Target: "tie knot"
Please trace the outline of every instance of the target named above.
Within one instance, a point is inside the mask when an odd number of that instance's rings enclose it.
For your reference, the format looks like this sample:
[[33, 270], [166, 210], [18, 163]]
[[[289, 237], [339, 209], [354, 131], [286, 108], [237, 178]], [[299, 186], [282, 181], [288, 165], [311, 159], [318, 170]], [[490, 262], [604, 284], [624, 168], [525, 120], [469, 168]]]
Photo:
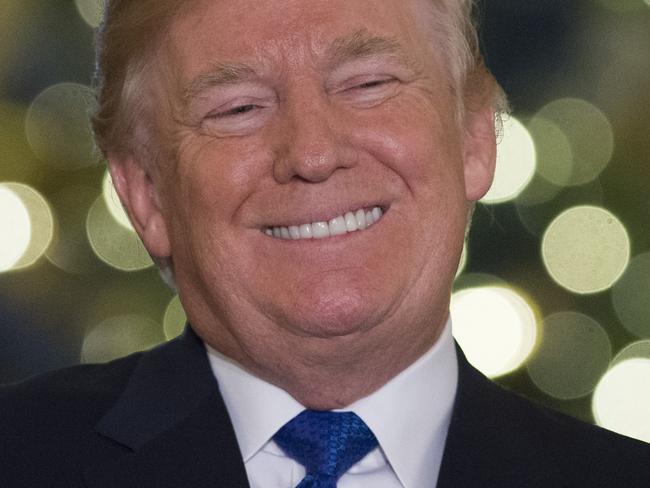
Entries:
[[306, 467], [307, 475], [314, 477], [329, 477], [335, 481], [352, 466], [378, 445], [377, 440], [366, 424], [354, 412], [337, 412], [305, 410], [286, 424], [275, 434], [274, 439], [286, 454], [301, 464]]

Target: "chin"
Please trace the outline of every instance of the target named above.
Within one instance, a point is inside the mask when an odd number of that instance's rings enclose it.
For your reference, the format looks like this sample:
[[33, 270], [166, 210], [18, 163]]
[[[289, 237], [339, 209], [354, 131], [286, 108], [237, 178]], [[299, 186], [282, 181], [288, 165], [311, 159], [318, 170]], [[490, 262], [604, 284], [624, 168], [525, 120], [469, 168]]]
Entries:
[[296, 309], [286, 318], [286, 322], [292, 324], [301, 333], [309, 336], [327, 338], [345, 336], [366, 331], [378, 323], [378, 318], [387, 314], [385, 308], [377, 304], [382, 302], [375, 297], [370, 297], [367, 292], [362, 295], [354, 290], [343, 290], [339, 288], [335, 291], [315, 293], [310, 297], [304, 297], [300, 302], [300, 308]]

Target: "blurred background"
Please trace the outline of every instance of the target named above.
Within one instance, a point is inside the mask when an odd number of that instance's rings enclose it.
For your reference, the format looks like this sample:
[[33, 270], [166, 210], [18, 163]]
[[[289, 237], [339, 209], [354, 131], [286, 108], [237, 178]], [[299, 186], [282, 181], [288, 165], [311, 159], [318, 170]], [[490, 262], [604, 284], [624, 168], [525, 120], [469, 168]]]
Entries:
[[[451, 302], [455, 334], [473, 364], [496, 381], [544, 405], [650, 443], [650, 0], [490, 0], [481, 8], [481, 34], [488, 63], [509, 96], [514, 114], [503, 123], [496, 183], [478, 208]], [[171, 339], [183, 330], [184, 313], [175, 295], [164, 285], [120, 207], [99, 154], [95, 151], [87, 117], [92, 110], [93, 32], [102, 10], [102, 0], [3, 0], [0, 19], [0, 382], [13, 382], [44, 371], [78, 363], [104, 361]]]

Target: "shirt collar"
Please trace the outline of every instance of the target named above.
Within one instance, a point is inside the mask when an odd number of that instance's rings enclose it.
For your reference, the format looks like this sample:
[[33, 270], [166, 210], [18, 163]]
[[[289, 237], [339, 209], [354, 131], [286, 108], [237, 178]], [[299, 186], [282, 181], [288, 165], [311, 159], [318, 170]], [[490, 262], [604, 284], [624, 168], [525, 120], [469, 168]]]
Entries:
[[[355, 412], [373, 431], [388, 461], [405, 488], [435, 485], [437, 479], [445, 443], [458, 382], [458, 368], [450, 321], [448, 321], [441, 335], [432, 348], [412, 364], [372, 394], [342, 410]], [[283, 425], [306, 408], [285, 391], [256, 377], [236, 363], [206, 345], [211, 366], [218, 383], [232, 422], [243, 458], [245, 463], [260, 450]]]

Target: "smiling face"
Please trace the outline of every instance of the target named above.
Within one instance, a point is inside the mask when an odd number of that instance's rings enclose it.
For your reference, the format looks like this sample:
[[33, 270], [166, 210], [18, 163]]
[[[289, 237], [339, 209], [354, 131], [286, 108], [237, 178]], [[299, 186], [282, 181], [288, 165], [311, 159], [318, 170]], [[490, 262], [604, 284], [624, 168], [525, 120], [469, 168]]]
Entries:
[[342, 362], [383, 351], [389, 362], [391, 349], [421, 353], [432, 344], [446, 319], [450, 290], [462, 245], [470, 201], [480, 198], [490, 185], [493, 160], [493, 111], [488, 107], [460, 127], [456, 118], [457, 100], [428, 20], [426, 0], [380, 0], [369, 7], [367, 0], [204, 0], [173, 24], [160, 60], [160, 107], [169, 107], [162, 129], [172, 150], [152, 179], [134, 165], [111, 163], [115, 179], [148, 250], [159, 256], [171, 255], [183, 303], [197, 332], [210, 344], [256, 371], [281, 370], [289, 347], [297, 361], [309, 355], [315, 363], [336, 357]]

